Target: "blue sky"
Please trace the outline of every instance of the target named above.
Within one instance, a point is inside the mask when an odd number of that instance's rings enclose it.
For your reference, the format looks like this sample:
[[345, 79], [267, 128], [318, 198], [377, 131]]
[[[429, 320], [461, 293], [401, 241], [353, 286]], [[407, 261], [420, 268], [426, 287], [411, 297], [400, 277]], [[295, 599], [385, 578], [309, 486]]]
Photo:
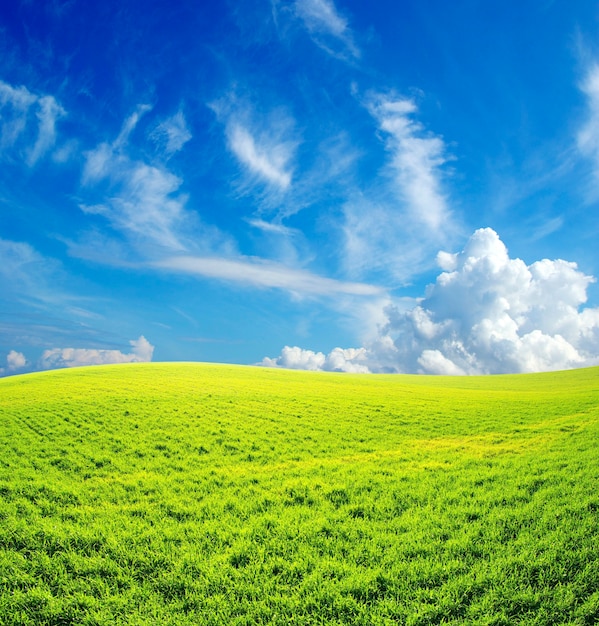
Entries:
[[493, 3], [478, 1], [239, 0], [235, 2], [15, 1], [2, 3], [0, 16], [0, 375], [84, 364], [157, 360], [229, 362], [314, 369], [464, 374], [546, 370], [599, 364], [599, 256], [596, 251], [599, 223], [599, 3], [550, 0]]

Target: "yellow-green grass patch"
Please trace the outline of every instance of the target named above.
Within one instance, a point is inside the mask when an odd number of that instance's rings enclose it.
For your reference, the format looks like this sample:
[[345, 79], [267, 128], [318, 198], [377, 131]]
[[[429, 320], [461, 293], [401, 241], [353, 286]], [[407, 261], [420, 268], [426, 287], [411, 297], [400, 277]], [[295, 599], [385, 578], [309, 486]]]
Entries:
[[474, 377], [438, 377], [332, 374], [204, 364], [129, 364], [16, 376], [0, 380], [0, 624], [595, 624], [599, 618], [599, 368], [533, 375]]

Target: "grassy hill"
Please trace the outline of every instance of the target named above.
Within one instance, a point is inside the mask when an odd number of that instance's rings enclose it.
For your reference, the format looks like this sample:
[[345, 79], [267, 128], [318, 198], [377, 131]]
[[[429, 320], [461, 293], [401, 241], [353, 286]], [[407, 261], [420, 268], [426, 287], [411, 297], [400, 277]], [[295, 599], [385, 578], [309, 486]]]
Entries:
[[4, 624], [167, 625], [316, 624], [537, 624], [599, 624], [599, 368], [533, 375], [474, 377], [434, 377], [332, 374], [197, 364], [143, 364], [96, 367], [16, 376], [0, 380], [0, 622]]

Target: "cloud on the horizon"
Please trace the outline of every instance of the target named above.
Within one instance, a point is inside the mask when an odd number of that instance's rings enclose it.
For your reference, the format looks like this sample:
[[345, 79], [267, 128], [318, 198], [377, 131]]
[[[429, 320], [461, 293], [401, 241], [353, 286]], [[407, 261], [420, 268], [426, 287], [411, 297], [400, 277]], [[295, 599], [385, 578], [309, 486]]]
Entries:
[[66, 112], [53, 96], [45, 95], [39, 96], [31, 92], [24, 86], [16, 87], [0, 80], [0, 153], [11, 148], [16, 148], [22, 155], [27, 165], [32, 167], [55, 145], [57, 136], [56, 125], [58, 119], [65, 116]]
[[[378, 336], [356, 352], [348, 364], [341, 362], [335, 370], [354, 371], [355, 360], [369, 371], [459, 375], [547, 371], [595, 365], [599, 364], [599, 308], [584, 308], [588, 286], [595, 280], [579, 271], [575, 262], [543, 259], [528, 266], [520, 259], [511, 259], [505, 246], [495, 231], [486, 228], [477, 230], [469, 239], [463, 251], [457, 254], [442, 253], [437, 257], [443, 271], [418, 305], [407, 310], [391, 304], [385, 308], [386, 323], [379, 328]], [[327, 355], [286, 347], [280, 357], [263, 360], [262, 365], [330, 370], [329, 363], [339, 347]]]
[[142, 334], [138, 339], [130, 341], [131, 351], [127, 353], [114, 349], [72, 348], [54, 348], [45, 350], [36, 363], [29, 363], [23, 353], [11, 349], [6, 358], [6, 367], [0, 367], [0, 377], [20, 373], [24, 371], [41, 371], [64, 368], [97, 365], [151, 362], [153, 355], [154, 347]]
[[150, 362], [153, 356], [154, 346], [142, 335], [138, 339], [129, 341], [132, 348], [131, 352], [127, 353], [117, 350], [74, 348], [55, 348], [44, 351], [37, 364], [37, 369], [44, 370], [82, 366], [127, 363]]
[[23, 353], [11, 350], [6, 357], [6, 367], [0, 367], [0, 377], [9, 374], [13, 374], [26, 367], [27, 364], [27, 360]]
[[267, 367], [275, 367], [315, 371], [332, 371], [354, 373], [369, 373], [368, 356], [366, 348], [350, 349], [335, 348], [327, 355], [321, 352], [316, 352], [296, 347], [284, 346], [280, 356], [273, 358], [266, 357], [258, 364]]

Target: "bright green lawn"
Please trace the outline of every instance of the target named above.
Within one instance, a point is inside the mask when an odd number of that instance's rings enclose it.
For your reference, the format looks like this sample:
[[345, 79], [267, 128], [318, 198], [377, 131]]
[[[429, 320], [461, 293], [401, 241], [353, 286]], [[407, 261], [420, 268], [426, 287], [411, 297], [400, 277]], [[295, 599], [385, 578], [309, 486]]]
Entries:
[[479, 377], [437, 377], [325, 374], [244, 367], [189, 364], [147, 364], [81, 368], [0, 379], [0, 624], [138, 624], [304, 624], [599, 624], [599, 368], [535, 375]]

